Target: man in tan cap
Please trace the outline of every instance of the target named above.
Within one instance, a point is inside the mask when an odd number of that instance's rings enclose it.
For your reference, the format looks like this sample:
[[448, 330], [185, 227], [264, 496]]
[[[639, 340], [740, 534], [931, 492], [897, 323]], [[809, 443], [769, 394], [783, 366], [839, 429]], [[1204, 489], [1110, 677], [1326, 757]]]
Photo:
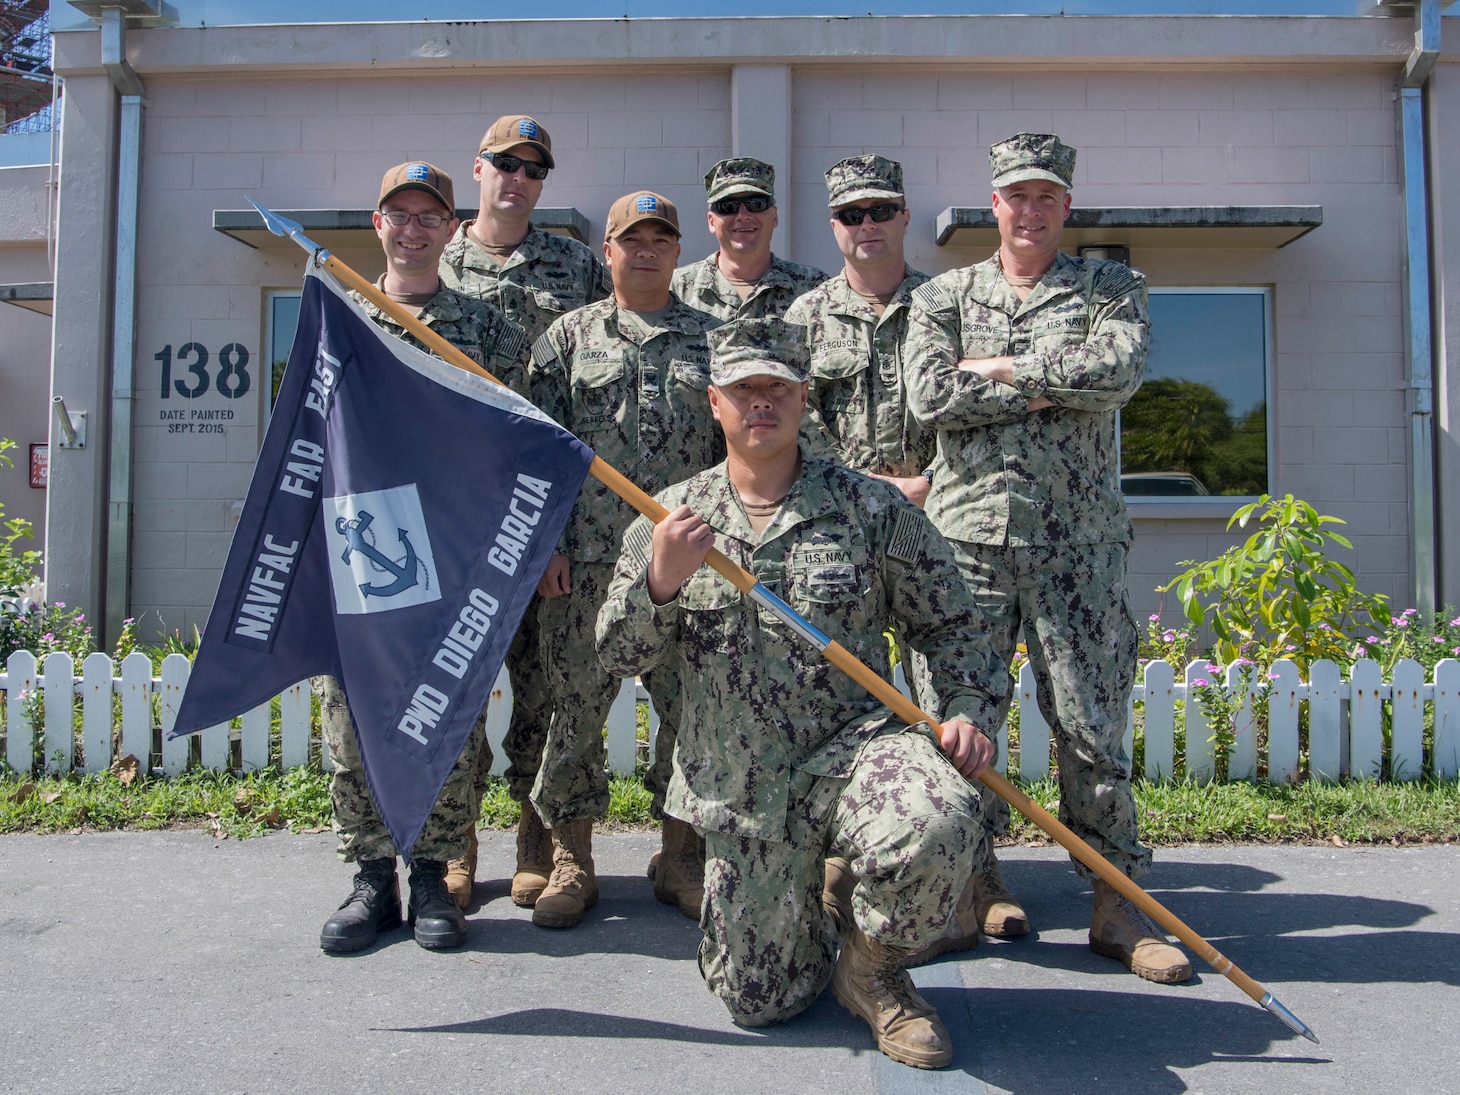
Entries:
[[706, 259], [675, 271], [673, 291], [692, 306], [725, 320], [783, 315], [790, 302], [827, 278], [823, 271], [775, 257], [771, 249], [773, 232], [779, 221], [774, 195], [775, 172], [773, 166], [747, 156], [721, 160], [704, 176], [708, 203], [707, 223], [720, 248]]
[[[385, 174], [372, 221], [385, 253], [386, 269], [377, 284], [386, 296], [416, 314], [426, 325], [499, 378], [522, 384], [528, 345], [524, 331], [491, 304], [445, 287], [437, 267], [441, 254], [457, 225], [452, 179], [433, 165], [417, 161], [398, 165]], [[352, 952], [372, 945], [378, 933], [401, 924], [401, 907], [395, 861], [398, 853], [379, 815], [364, 777], [358, 743], [343, 689], [334, 677], [315, 677], [310, 683], [321, 700], [322, 735], [335, 765], [329, 788], [341, 859], [359, 864], [351, 893], [323, 926], [319, 945], [328, 953]], [[475, 788], [476, 773], [492, 766], [483, 711], [413, 848], [410, 882], [409, 918], [418, 944], [431, 950], [452, 947], [465, 940], [466, 920], [447, 892], [444, 878], [448, 860], [463, 856], [482, 796]], [[371, 320], [397, 337], [426, 349], [387, 314], [355, 294]]]
[[[807, 396], [803, 333], [776, 319], [735, 321], [712, 333], [711, 407], [724, 432], [729, 459], [658, 495], [670, 513], [657, 527], [640, 518], [628, 529], [598, 625], [599, 658], [617, 674], [675, 667], [684, 686], [684, 709], [669, 806], [704, 832], [707, 857], [700, 973], [740, 1026], [758, 1027], [788, 1019], [807, 1008], [830, 979], [837, 1000], [867, 1023], [880, 1050], [898, 1061], [924, 1068], [945, 1067], [952, 1059], [950, 1033], [901, 967], [908, 956], [937, 939], [983, 837], [974, 779], [994, 754], [989, 731], [998, 725], [1011, 688], [946, 543], [921, 512], [890, 486], [798, 450], [798, 432]], [[944, 705], [939, 728], [908, 727], [703, 561], [715, 545], [803, 610], [809, 622], [850, 649], [862, 651], [875, 673], [891, 676], [883, 633], [893, 624], [926, 651]], [[845, 917], [822, 910], [822, 860], [829, 855], [848, 858], [863, 876]]]
[[[607, 271], [587, 245], [534, 226], [531, 221], [549, 171], [556, 167], [548, 131], [529, 115], [508, 115], [497, 119], [482, 137], [472, 174], [480, 189], [477, 217], [462, 222], [440, 259], [441, 276], [448, 286], [496, 305], [526, 330], [530, 346], [559, 317], [611, 292]], [[506, 658], [513, 699], [511, 720], [502, 746], [510, 764], [506, 773], [509, 795], [523, 807], [518, 824], [516, 867], [510, 891], [513, 902], [531, 907], [551, 872], [551, 847], [548, 835], [527, 801], [539, 764], [551, 717], [551, 700], [540, 652], [536, 605], [530, 605]], [[465, 909], [470, 902], [477, 858], [476, 828], [473, 818], [467, 855], [450, 863], [446, 880], [455, 900]], [[484, 792], [489, 771], [478, 772], [477, 790]], [[517, 380], [501, 377], [524, 395]]]
[[[646, 491], [658, 490], [720, 460], [725, 449], [708, 404], [709, 358], [705, 335], [719, 320], [682, 303], [669, 288], [680, 250], [680, 221], [674, 203], [651, 191], [636, 191], [616, 201], [608, 212], [603, 253], [613, 278], [613, 295], [556, 320], [534, 345], [529, 369], [530, 399]], [[553, 696], [552, 722], [531, 802], [551, 832], [554, 864], [549, 882], [537, 899], [532, 922], [544, 927], [573, 927], [597, 901], [598, 892], [591, 853], [592, 820], [606, 815], [609, 799], [603, 738], [604, 721], [621, 681], [600, 667], [594, 649], [594, 622], [608, 585], [621, 534], [634, 512], [602, 483], [590, 478], [584, 486], [559, 549], [540, 582], [543, 652]], [[672, 666], [643, 674], [659, 716], [662, 747], [672, 750], [678, 719], [678, 683]], [[655, 895], [697, 918], [701, 894], [697, 884], [668, 892], [657, 877]]]
[[[927, 512], [950, 541], [1006, 661], [1011, 663], [1021, 629], [1058, 756], [1061, 820], [1132, 879], [1150, 870], [1151, 853], [1139, 840], [1129, 758], [1123, 744], [1139, 637], [1127, 596], [1127, 556], [1133, 531], [1119, 487], [1117, 413], [1140, 386], [1150, 340], [1144, 276], [1119, 262], [1074, 258], [1059, 251], [1063, 225], [1069, 213], [1076, 151], [1051, 134], [1020, 134], [991, 147], [992, 205], [1002, 241], [997, 254], [982, 263], [938, 276], [915, 291], [907, 349], [910, 403], [917, 420], [937, 432], [938, 462]], [[1191, 977], [1190, 963], [1142, 911], [1076, 862], [1095, 890], [1089, 945], [1149, 980], [1174, 983]], [[983, 931], [1004, 936], [1025, 934], [1030, 924], [991, 857], [973, 876]], [[991, 811], [984, 823], [991, 831], [1001, 820]]]

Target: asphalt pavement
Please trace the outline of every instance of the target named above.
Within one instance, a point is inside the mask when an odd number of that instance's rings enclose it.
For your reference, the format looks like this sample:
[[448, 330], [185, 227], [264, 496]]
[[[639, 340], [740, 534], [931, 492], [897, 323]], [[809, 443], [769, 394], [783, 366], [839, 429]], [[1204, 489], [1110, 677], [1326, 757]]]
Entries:
[[1037, 934], [1019, 941], [990, 943], [914, 971], [916, 981], [951, 1029], [958, 1049], [951, 1069], [929, 1073], [897, 1064], [877, 1053], [868, 1029], [825, 993], [806, 1014], [780, 1027], [741, 1031], [704, 987], [694, 962], [698, 925], [654, 899], [643, 870], [657, 833], [596, 834], [602, 901], [574, 931], [539, 930], [508, 898], [512, 834], [485, 832], [467, 943], [453, 952], [425, 952], [403, 927], [358, 956], [326, 956], [317, 948], [319, 926], [349, 890], [350, 870], [335, 859], [331, 834], [277, 835], [237, 842], [191, 832], [0, 836], [0, 1091], [29, 1095], [109, 1093], [612, 1093], [858, 1095], [862, 1093], [1197, 1094], [1460, 1092], [1460, 848], [1190, 847], [1160, 851], [1146, 888], [1311, 1026], [1322, 1044], [1302, 1040], [1202, 962], [1188, 985], [1152, 986], [1086, 948], [1090, 893], [1058, 848], [1013, 847], [1001, 853], [1007, 880], [1029, 909]]

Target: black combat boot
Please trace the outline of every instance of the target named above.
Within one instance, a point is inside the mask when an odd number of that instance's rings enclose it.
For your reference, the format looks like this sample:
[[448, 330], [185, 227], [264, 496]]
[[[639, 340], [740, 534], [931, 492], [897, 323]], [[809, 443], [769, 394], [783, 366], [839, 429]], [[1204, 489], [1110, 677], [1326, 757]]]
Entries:
[[351, 893], [322, 927], [319, 946], [327, 953], [346, 953], [361, 950], [373, 944], [379, 932], [398, 928], [402, 922], [400, 895], [394, 857], [360, 861], [353, 881], [354, 887]]
[[409, 920], [414, 929], [415, 941], [426, 949], [443, 949], [458, 946], [464, 941], [466, 933], [466, 918], [449, 894], [445, 880], [446, 863], [442, 861], [417, 859], [412, 862], [410, 877]]

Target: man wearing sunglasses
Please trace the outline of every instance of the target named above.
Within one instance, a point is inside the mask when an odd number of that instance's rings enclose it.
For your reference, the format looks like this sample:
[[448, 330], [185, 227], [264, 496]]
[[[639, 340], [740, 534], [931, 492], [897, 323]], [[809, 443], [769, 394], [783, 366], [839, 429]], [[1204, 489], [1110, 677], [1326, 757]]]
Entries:
[[[786, 312], [787, 321], [805, 327], [810, 373], [807, 411], [802, 425], [802, 441], [808, 451], [891, 483], [918, 506], [922, 506], [930, 489], [935, 433], [918, 425], [908, 410], [903, 354], [913, 290], [927, 281], [929, 276], [906, 266], [903, 244], [909, 223], [901, 164], [876, 154], [846, 158], [825, 172], [833, 235], [844, 258], [844, 270], [796, 300]], [[906, 965], [919, 965], [947, 952], [969, 950], [979, 942], [971, 886], [965, 886], [943, 937], [908, 958]], [[825, 901], [836, 916], [848, 918], [857, 881], [848, 860], [836, 856], [827, 860]], [[900, 633], [899, 646], [908, 678], [922, 695], [926, 664]]]
[[[529, 369], [530, 399], [632, 481], [652, 493], [716, 463], [724, 457], [724, 438], [712, 418], [708, 399], [709, 357], [705, 334], [720, 321], [681, 302], [669, 288], [680, 253], [680, 221], [674, 203], [650, 191], [636, 191], [614, 202], [607, 217], [604, 254], [615, 284], [613, 295], [558, 319], [534, 345]], [[533, 924], [555, 928], [574, 927], [599, 898], [590, 845], [593, 821], [606, 815], [610, 798], [602, 728], [621, 681], [600, 666], [594, 646], [594, 625], [632, 509], [602, 483], [590, 478], [582, 489], [563, 539], [539, 584], [543, 652], [554, 700], [552, 721], [531, 803], [551, 831], [554, 861], [549, 882], [534, 904]], [[680, 706], [678, 679], [672, 667], [644, 674], [644, 683], [660, 716], [658, 749], [673, 752]], [[702, 881], [668, 892], [663, 884], [676, 874], [661, 861], [654, 893], [697, 919], [702, 895]], [[703, 864], [703, 844], [694, 844], [695, 858]]]
[[[1134, 533], [1119, 487], [1116, 415], [1142, 382], [1150, 334], [1145, 277], [1121, 263], [1072, 257], [1060, 251], [1077, 151], [1050, 134], [1021, 134], [991, 146], [992, 208], [1000, 233], [999, 252], [981, 264], [939, 275], [915, 291], [907, 349], [910, 404], [919, 421], [937, 431], [938, 465], [927, 507], [933, 522], [950, 541], [1002, 655], [1011, 662], [1021, 628], [1037, 684], [1038, 700], [1057, 746], [1061, 820], [1133, 880], [1149, 870], [1152, 852], [1139, 841], [1129, 757], [1123, 744], [1139, 636], [1127, 594], [1127, 553]], [[1190, 978], [1190, 964], [1144, 913], [1076, 862], [1095, 890], [1089, 946], [1151, 981], [1176, 982]], [[993, 860], [974, 876], [984, 931], [1005, 936], [1026, 934], [1030, 922], [1005, 886]], [[985, 811], [986, 830], [1001, 820]]]
[[[525, 332], [493, 305], [445, 287], [438, 269], [441, 253], [457, 226], [452, 179], [429, 163], [413, 162], [393, 167], [384, 177], [373, 222], [384, 251], [387, 268], [377, 284], [387, 297], [411, 311], [429, 327], [493, 374], [522, 385], [528, 349]], [[379, 815], [364, 776], [358, 742], [343, 689], [334, 677], [315, 677], [310, 684], [321, 700], [322, 735], [335, 765], [329, 788], [341, 859], [358, 864], [351, 893], [321, 929], [320, 946], [327, 953], [350, 953], [373, 945], [379, 932], [399, 927], [402, 918], [395, 847]], [[466, 920], [446, 889], [446, 862], [464, 855], [482, 795], [475, 788], [476, 772], [490, 770], [492, 755], [485, 734], [484, 709], [414, 846], [410, 878], [409, 917], [417, 944], [430, 950], [458, 946], [465, 938]], [[356, 295], [369, 317], [389, 333], [426, 349], [387, 314]]]
[[701, 261], [676, 270], [673, 291], [688, 304], [723, 319], [781, 317], [792, 301], [827, 278], [823, 271], [777, 258], [771, 251], [772, 235], [779, 221], [774, 196], [775, 172], [773, 166], [746, 156], [719, 161], [705, 176], [708, 204], [707, 223], [719, 246], [718, 251]]
[[[530, 221], [549, 171], [556, 166], [548, 131], [529, 115], [508, 115], [497, 119], [482, 137], [472, 176], [479, 186], [478, 216], [462, 223], [440, 258], [441, 275], [447, 286], [494, 304], [526, 330], [530, 346], [558, 317], [610, 294], [611, 287], [606, 269], [589, 247], [575, 240], [537, 228]], [[511, 887], [511, 899], [520, 906], [532, 906], [552, 870], [550, 837], [527, 802], [538, 768], [551, 717], [551, 697], [542, 665], [536, 605], [529, 606], [506, 658], [513, 698], [511, 720], [503, 745], [509, 764], [506, 775], [510, 797], [523, 806], [518, 825], [516, 866]], [[454, 899], [465, 909], [471, 900], [477, 855], [476, 817], [472, 817], [467, 855], [450, 863], [446, 879]], [[485, 790], [488, 770], [478, 772], [478, 792]], [[502, 377], [521, 394], [527, 394], [516, 378]]]

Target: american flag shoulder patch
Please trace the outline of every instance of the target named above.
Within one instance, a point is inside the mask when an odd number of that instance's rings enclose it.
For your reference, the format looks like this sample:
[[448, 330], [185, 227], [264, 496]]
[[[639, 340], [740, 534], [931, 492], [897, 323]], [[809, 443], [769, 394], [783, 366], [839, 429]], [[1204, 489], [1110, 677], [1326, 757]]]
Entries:
[[651, 552], [652, 530], [648, 525], [637, 522], [630, 527], [624, 538], [624, 550], [630, 553], [635, 560], [642, 565], [647, 566]]
[[922, 555], [924, 542], [928, 525], [918, 512], [907, 509], [900, 509], [891, 539], [886, 552], [888, 557], [909, 564], [916, 562]]

